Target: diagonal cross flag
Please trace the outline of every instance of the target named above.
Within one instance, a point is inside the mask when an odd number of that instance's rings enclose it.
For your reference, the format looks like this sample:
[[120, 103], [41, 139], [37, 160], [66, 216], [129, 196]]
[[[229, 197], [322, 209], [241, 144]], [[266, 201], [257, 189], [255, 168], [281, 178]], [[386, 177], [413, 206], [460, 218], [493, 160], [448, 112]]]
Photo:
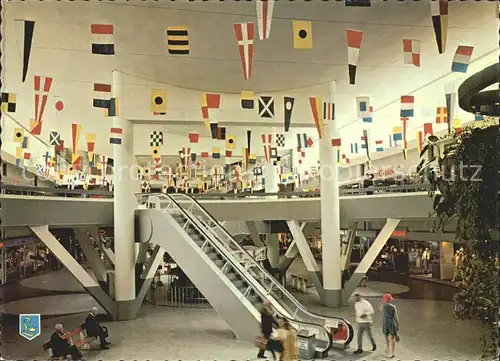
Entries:
[[59, 146], [61, 141], [60, 137], [60, 133], [56, 131], [50, 131], [49, 137], [49, 141], [50, 145]]

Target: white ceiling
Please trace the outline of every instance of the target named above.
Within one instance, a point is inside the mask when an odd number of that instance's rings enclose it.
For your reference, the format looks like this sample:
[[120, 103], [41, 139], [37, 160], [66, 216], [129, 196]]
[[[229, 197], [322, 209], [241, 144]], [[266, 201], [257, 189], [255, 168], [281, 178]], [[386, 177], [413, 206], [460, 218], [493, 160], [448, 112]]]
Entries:
[[[256, 34], [253, 74], [249, 80], [244, 81], [233, 23], [256, 21], [255, 1], [178, 1], [136, 2], [120, 0], [109, 2], [93, 0], [88, 2], [42, 2], [38, 1], [10, 2], [6, 4], [7, 21], [14, 19], [35, 19], [37, 23], [30, 75], [35, 72], [54, 75], [55, 83], [66, 86], [65, 98], [71, 97], [87, 107], [89, 99], [82, 100], [79, 87], [89, 88], [92, 82], [110, 82], [111, 69], [118, 69], [128, 74], [157, 82], [205, 92], [239, 93], [242, 89], [266, 92], [301, 88], [336, 80], [336, 99], [341, 124], [356, 119], [355, 96], [371, 96], [377, 110], [398, 99], [402, 95], [423, 87], [450, 72], [451, 61], [457, 45], [474, 45], [473, 60], [498, 48], [497, 35], [496, 2], [482, 1], [449, 2], [448, 46], [445, 54], [439, 55], [434, 38], [428, 1], [372, 1], [372, 6], [367, 8], [345, 7], [344, 1], [281, 1], [275, 3], [270, 38], [261, 42]], [[90, 23], [111, 23], [115, 25], [115, 57], [94, 57], [86, 66], [74, 65], [89, 55], [89, 27]], [[186, 25], [189, 30], [190, 54], [186, 56], [169, 56], [164, 38], [165, 28], [170, 25]], [[355, 86], [349, 85], [347, 77], [347, 59], [346, 28], [362, 30], [363, 34]], [[313, 50], [297, 50], [293, 48], [292, 20], [308, 20], [312, 22]], [[402, 38], [414, 38], [422, 41], [420, 69], [403, 63]], [[191, 126], [172, 126], [171, 134], [182, 134], [184, 129], [194, 130]], [[84, 112], [77, 112], [64, 122], [96, 120], [78, 117]], [[20, 79], [17, 73], [12, 77], [7, 77], [11, 89], [17, 90], [9, 79]], [[17, 36], [11, 26], [6, 33], [6, 38]], [[32, 85], [29, 83], [26, 99], [32, 100]], [[21, 45], [18, 40], [9, 50], [19, 49]], [[45, 51], [50, 53], [52, 63], [48, 62]], [[23, 114], [22, 123], [28, 124], [28, 118]], [[12, 65], [6, 72], [18, 72]], [[301, 122], [313, 122], [309, 119], [296, 119]]]

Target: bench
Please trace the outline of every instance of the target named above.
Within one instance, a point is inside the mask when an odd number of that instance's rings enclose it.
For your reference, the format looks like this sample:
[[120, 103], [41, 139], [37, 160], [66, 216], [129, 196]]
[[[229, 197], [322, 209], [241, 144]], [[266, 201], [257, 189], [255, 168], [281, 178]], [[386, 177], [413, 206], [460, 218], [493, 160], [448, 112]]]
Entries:
[[[84, 323], [77, 328], [70, 331], [64, 334], [63, 339], [69, 339], [71, 345], [75, 345], [78, 349], [90, 349], [90, 345], [92, 342], [97, 340], [97, 337], [88, 337], [85, 330]], [[43, 350], [48, 352], [51, 360], [65, 360], [67, 357], [54, 357], [53, 354], [51, 342], [50, 341], [43, 344]], [[74, 336], [77, 340], [72, 340]]]

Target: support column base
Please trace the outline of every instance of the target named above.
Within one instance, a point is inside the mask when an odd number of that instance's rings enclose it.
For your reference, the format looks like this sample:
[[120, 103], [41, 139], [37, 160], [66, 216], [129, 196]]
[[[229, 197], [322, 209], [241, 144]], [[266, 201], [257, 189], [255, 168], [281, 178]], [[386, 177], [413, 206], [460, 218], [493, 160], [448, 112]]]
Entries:
[[137, 302], [134, 298], [134, 300], [120, 301], [116, 301], [116, 316], [115, 321], [119, 321], [132, 320], [136, 319], [136, 313], [138, 308], [137, 306]]
[[341, 307], [342, 305], [342, 291], [341, 289], [337, 290], [333, 290], [323, 289], [323, 291], [321, 297], [321, 301], [324, 306], [329, 307]]

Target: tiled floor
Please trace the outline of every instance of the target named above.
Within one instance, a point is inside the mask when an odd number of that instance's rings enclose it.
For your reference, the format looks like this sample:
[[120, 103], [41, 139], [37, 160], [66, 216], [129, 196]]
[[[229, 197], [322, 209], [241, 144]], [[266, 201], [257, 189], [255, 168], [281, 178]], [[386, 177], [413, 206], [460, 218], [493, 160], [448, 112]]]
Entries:
[[[201, 359], [220, 360], [243, 360], [252, 359], [256, 352], [252, 345], [234, 339], [231, 331], [220, 317], [211, 309], [153, 307], [146, 304], [141, 310], [137, 320], [132, 321], [108, 323], [113, 348], [105, 351], [96, 350], [86, 351], [85, 356], [88, 361], [103, 359], [108, 360], [197, 360]], [[395, 302], [399, 309], [402, 326], [401, 339], [397, 351], [398, 358], [405, 360], [476, 360], [480, 357], [479, 340], [479, 326], [471, 322], [454, 320], [452, 313], [453, 307], [451, 302], [400, 299]], [[77, 327], [86, 315], [81, 314], [54, 318], [42, 321], [42, 335], [33, 341], [26, 341], [17, 334], [17, 324], [5, 325], [3, 336], [3, 357], [9, 359], [41, 359], [46, 356], [40, 347], [50, 336], [52, 327], [58, 322], [69, 328]], [[374, 329], [374, 335], [380, 348], [376, 353], [368, 352], [361, 358], [354, 358], [352, 353], [357, 341], [353, 342], [351, 349], [346, 352], [335, 351], [330, 358], [338, 360], [384, 360], [384, 342], [380, 327], [379, 314], [377, 314]], [[321, 306], [311, 295], [307, 298], [302, 295], [296, 295], [314, 312], [343, 316], [353, 320], [352, 308], [328, 309]], [[378, 299], [370, 299], [376, 308]]]
[[[145, 304], [140, 311], [137, 320], [132, 321], [108, 323], [113, 348], [105, 351], [96, 350], [84, 351], [85, 357], [88, 361], [99, 360], [247, 360], [255, 358], [256, 351], [251, 344], [234, 339], [232, 333], [223, 320], [211, 309], [157, 307]], [[399, 310], [401, 321], [401, 341], [397, 346], [397, 359], [406, 360], [478, 360], [481, 355], [479, 337], [481, 326], [473, 322], [456, 320], [453, 315], [453, 304], [450, 300], [456, 290], [450, 287], [406, 278], [396, 273], [380, 274], [380, 280], [402, 283], [408, 286], [411, 290], [398, 296], [395, 302]], [[78, 326], [85, 317], [85, 313], [42, 319], [42, 335], [31, 342], [24, 339], [18, 335], [17, 318], [8, 317], [3, 319], [1, 354], [5, 359], [27, 360], [48, 358], [40, 346], [49, 339], [54, 324], [61, 323], [70, 329]], [[380, 348], [375, 353], [368, 352], [360, 356], [352, 354], [356, 346], [356, 339], [351, 345], [351, 349], [345, 352], [333, 351], [330, 358], [341, 361], [354, 360], [384, 360], [384, 341], [380, 325], [380, 314], [375, 315], [374, 336]], [[328, 315], [335, 315], [353, 319], [352, 306], [333, 310], [320, 305], [317, 295], [296, 293], [296, 297], [312, 311]], [[9, 300], [53, 294], [53, 291], [29, 289], [15, 284], [0, 288], [0, 292]], [[377, 307], [381, 297], [367, 298]], [[364, 343], [369, 348], [368, 339]], [[64, 301], [62, 296], [58, 302]], [[36, 303], [36, 297], [31, 300]]]

